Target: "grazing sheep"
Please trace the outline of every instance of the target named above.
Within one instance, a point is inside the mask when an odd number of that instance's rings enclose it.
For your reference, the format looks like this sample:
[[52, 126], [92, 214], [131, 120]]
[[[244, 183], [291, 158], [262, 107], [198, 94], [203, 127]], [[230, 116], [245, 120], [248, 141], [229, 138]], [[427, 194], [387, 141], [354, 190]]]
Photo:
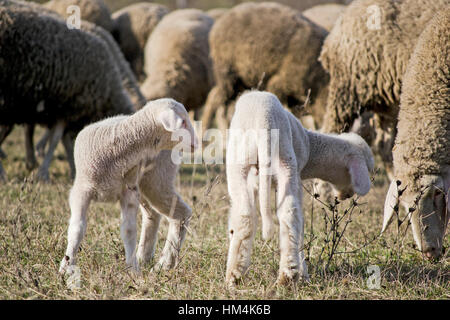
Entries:
[[153, 31], [145, 47], [145, 70], [147, 78], [141, 87], [144, 96], [149, 100], [165, 97], [170, 97], [185, 105], [188, 110], [195, 110], [202, 106], [211, 87], [213, 82], [211, 61], [209, 55], [208, 35], [214, 20], [198, 9], [184, 9], [175, 11], [165, 16]]
[[208, 10], [206, 13], [210, 16], [216, 21], [217, 20], [224, 14], [230, 10], [226, 8], [215, 8]]
[[113, 14], [114, 27], [112, 33], [115, 39], [119, 45], [125, 57], [130, 64], [133, 71], [140, 81], [145, 79], [145, 74], [143, 69], [144, 65], [144, 51], [145, 45], [149, 37], [153, 30], [159, 22], [168, 12], [167, 7], [159, 4], [143, 2], [139, 2], [123, 8]]
[[109, 9], [103, 0], [52, 0], [43, 4], [44, 7], [53, 11], [59, 14], [65, 19], [74, 14], [74, 12], [68, 10], [70, 6], [74, 5], [80, 7], [80, 19], [91, 22], [97, 25], [102, 27], [110, 33], [113, 29], [113, 22], [111, 17], [111, 13]]
[[[263, 238], [267, 240], [273, 233], [273, 222], [270, 211], [270, 188], [272, 176], [277, 180], [277, 214], [280, 224], [280, 265], [278, 283], [296, 279], [300, 273], [304, 278], [308, 277], [306, 266], [303, 256], [303, 225], [301, 181], [305, 179], [318, 178], [332, 183], [340, 199], [346, 199], [354, 194], [365, 195], [370, 189], [369, 171], [373, 170], [374, 162], [370, 148], [361, 137], [353, 133], [346, 133], [339, 135], [326, 135], [304, 129], [297, 118], [283, 108], [276, 96], [267, 92], [250, 92], [241, 96], [236, 104], [236, 109], [231, 122], [230, 131], [230, 138], [227, 149], [226, 173], [231, 204], [229, 226], [230, 243], [226, 276], [227, 282], [231, 284], [244, 275], [249, 265], [253, 239], [256, 229], [255, 195], [259, 183], [259, 197], [263, 227]], [[274, 129], [278, 135], [272, 136]]]
[[[410, 216], [414, 238], [419, 249], [430, 259], [438, 258], [442, 253], [444, 237], [450, 214], [450, 46], [450, 6], [435, 16], [429, 23], [419, 38], [403, 79], [397, 129], [398, 131], [393, 152], [395, 178], [391, 184], [386, 199], [382, 232], [386, 229], [398, 207], [400, 201]], [[402, 184], [397, 186], [397, 180]]]
[[283, 104], [291, 108], [305, 104], [310, 89], [309, 101], [314, 119], [320, 120], [324, 111], [325, 101], [327, 96], [328, 76], [317, 59], [327, 32], [304, 17], [297, 11], [289, 7], [275, 3], [266, 3], [243, 3], [231, 9], [220, 18], [214, 25], [210, 34], [210, 46], [214, 69], [215, 85], [208, 96], [202, 118], [204, 131], [210, 127], [214, 113], [227, 114], [222, 109], [237, 97], [239, 93], [252, 88], [262, 88], [277, 95]]
[[[193, 129], [184, 106], [171, 99], [161, 99], [150, 102], [143, 108], [132, 115], [112, 117], [90, 125], [81, 130], [76, 139], [74, 152], [76, 169], [76, 176], [70, 195], [71, 216], [68, 231], [68, 244], [65, 256], [61, 261], [60, 272], [71, 271], [66, 268], [76, 264], [76, 255], [85, 232], [88, 207], [91, 201], [104, 201], [111, 202], [120, 201], [121, 209], [121, 235], [125, 245], [126, 263], [138, 271], [138, 260], [145, 261], [153, 254], [154, 244], [158, 227], [151, 219], [159, 221], [159, 214], [167, 215], [169, 222], [169, 232], [160, 262], [160, 268], [173, 268], [185, 234], [191, 211], [174, 190], [174, 180], [177, 168], [170, 158], [170, 152], [159, 155], [160, 151], [173, 149], [179, 141], [172, 139], [172, 134], [183, 130], [189, 132], [189, 139], [183, 140], [182, 145], [191, 150], [195, 149], [197, 143]], [[137, 260], [135, 253], [136, 241], [136, 216], [140, 202], [142, 204], [143, 220], [142, 236]], [[158, 212], [151, 212], [151, 207]], [[146, 171], [147, 166], [153, 167]], [[139, 199], [142, 192], [143, 199]]]
[[399, 107], [403, 75], [418, 37], [434, 14], [449, 4], [450, 0], [355, 0], [347, 8], [326, 39], [320, 57], [323, 66], [330, 74], [329, 94], [322, 131], [327, 132], [335, 132], [346, 131], [350, 129], [355, 118], [363, 111], [374, 112], [379, 133], [375, 142], [374, 150], [381, 155], [388, 172], [392, 177], [392, 148], [396, 133], [396, 124]]
[[[122, 79], [122, 83], [133, 105], [135, 110], [139, 109], [145, 105], [146, 101], [140, 90], [139, 86], [135, 77], [124, 57], [111, 35], [102, 28], [92, 23], [86, 21], [82, 21], [80, 27], [82, 31], [92, 34], [93, 36], [97, 36], [105, 42], [119, 70]], [[75, 170], [73, 156], [73, 143], [77, 132], [69, 132], [66, 128], [63, 138], [63, 144], [65, 148], [68, 160], [71, 170], [71, 175], [73, 179], [75, 175]], [[54, 132], [49, 128], [35, 147], [39, 154], [44, 155], [45, 153], [44, 149], [46, 144]], [[27, 164], [28, 162], [28, 155], [30, 154], [34, 157], [33, 143], [29, 141], [33, 135], [34, 128], [30, 128], [28, 124], [26, 127], [26, 143], [27, 149], [31, 148], [27, 153]]]
[[341, 16], [346, 7], [345, 5], [333, 3], [328, 4], [324, 4], [315, 6], [306, 10], [302, 12], [305, 17], [309, 19], [316, 24], [320, 26], [329, 32], [333, 27], [339, 16]]
[[107, 44], [100, 38], [80, 30], [68, 29], [65, 22], [54, 15], [49, 15], [24, 2], [1, 0], [0, 13], [2, 24], [0, 30], [0, 124], [7, 126], [18, 124], [41, 124], [55, 129], [50, 142], [50, 147], [38, 172], [38, 177], [48, 181], [48, 170], [54, 150], [65, 130], [77, 132], [86, 124], [104, 117], [122, 113], [127, 114], [133, 112], [133, 106], [124, 88], [121, 75]]

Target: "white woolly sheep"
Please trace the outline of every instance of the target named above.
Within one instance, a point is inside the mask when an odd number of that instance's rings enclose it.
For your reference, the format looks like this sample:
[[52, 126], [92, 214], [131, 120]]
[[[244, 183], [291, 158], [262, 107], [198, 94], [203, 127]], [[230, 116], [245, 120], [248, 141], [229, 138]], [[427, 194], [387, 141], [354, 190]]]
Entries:
[[[301, 181], [305, 179], [318, 178], [332, 183], [340, 199], [346, 199], [354, 194], [363, 195], [368, 193], [371, 186], [369, 172], [373, 169], [374, 161], [370, 148], [361, 137], [353, 133], [346, 133], [339, 135], [326, 135], [304, 129], [299, 120], [283, 108], [277, 97], [270, 93], [255, 91], [242, 95], [236, 103], [236, 109], [230, 125], [230, 139], [228, 143], [226, 171], [231, 205], [229, 221], [230, 244], [227, 265], [226, 280], [231, 285], [244, 275], [249, 265], [253, 239], [256, 229], [256, 214], [255, 199], [259, 176], [259, 197], [263, 228], [263, 239], [269, 239], [273, 233], [273, 222], [270, 211], [270, 187], [272, 178], [277, 180], [277, 215], [280, 223], [280, 264], [278, 282], [283, 283], [297, 279], [300, 273], [303, 278], [309, 278], [303, 255], [303, 225]], [[272, 137], [273, 129], [278, 133], [278, 137]], [[254, 139], [248, 135], [257, 131]]]
[[[161, 152], [165, 150], [171, 150], [179, 142], [172, 139], [172, 134], [186, 129], [189, 134], [189, 139], [183, 139], [182, 145], [191, 150], [195, 149], [197, 143], [193, 129], [184, 106], [172, 99], [162, 99], [149, 102], [144, 108], [129, 116], [117, 116], [86, 126], [76, 137], [74, 153], [76, 169], [76, 175], [69, 199], [71, 215], [68, 231], [68, 243], [65, 256], [61, 261], [60, 272], [70, 271], [69, 267], [76, 264], [76, 255], [81, 241], [86, 231], [86, 220], [88, 207], [91, 201], [104, 201], [111, 202], [120, 201], [121, 209], [121, 234], [125, 247], [126, 263], [135, 270], [139, 270], [138, 261], [145, 262], [152, 256], [159, 222], [158, 214], [166, 215], [170, 223], [169, 232], [159, 265], [162, 269], [173, 267], [185, 235], [191, 212], [190, 208], [184, 203], [175, 191], [173, 185], [177, 167], [170, 159], [171, 153]], [[143, 224], [141, 240], [137, 259], [135, 254], [136, 240], [136, 216], [140, 202], [143, 213]], [[152, 207], [157, 212], [152, 212]]]
[[386, 229], [394, 214], [398, 212], [399, 203], [403, 206], [411, 219], [413, 235], [418, 248], [430, 259], [437, 259], [442, 253], [444, 237], [450, 214], [450, 45], [450, 6], [435, 16], [429, 23], [419, 38], [403, 79], [400, 108], [397, 127], [398, 131], [393, 151], [394, 167], [394, 177], [386, 197], [384, 219], [382, 231]]

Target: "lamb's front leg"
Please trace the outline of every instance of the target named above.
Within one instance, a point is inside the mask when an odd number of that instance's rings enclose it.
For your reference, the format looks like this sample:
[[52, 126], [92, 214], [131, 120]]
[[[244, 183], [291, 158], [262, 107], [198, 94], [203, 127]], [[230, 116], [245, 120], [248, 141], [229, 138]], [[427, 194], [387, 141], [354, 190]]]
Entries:
[[59, 273], [71, 273], [72, 271], [70, 267], [76, 265], [76, 256], [82, 240], [85, 234], [87, 225], [87, 212], [91, 199], [90, 193], [82, 188], [75, 184], [71, 191], [70, 190], [69, 202], [71, 214], [68, 231], [68, 243], [65, 255], [60, 264]]
[[284, 172], [279, 178], [278, 182], [277, 199], [277, 214], [280, 226], [280, 261], [279, 274], [277, 282], [281, 284], [297, 281], [300, 273], [303, 278], [307, 278], [307, 272], [303, 254], [303, 216], [301, 206], [301, 191], [296, 172]]
[[136, 245], [137, 232], [136, 219], [139, 206], [139, 192], [137, 186], [125, 186], [120, 200], [121, 210], [121, 225], [120, 230], [122, 239], [124, 243], [126, 259], [126, 264], [132, 267], [134, 271], [139, 272], [139, 269], [135, 253]]

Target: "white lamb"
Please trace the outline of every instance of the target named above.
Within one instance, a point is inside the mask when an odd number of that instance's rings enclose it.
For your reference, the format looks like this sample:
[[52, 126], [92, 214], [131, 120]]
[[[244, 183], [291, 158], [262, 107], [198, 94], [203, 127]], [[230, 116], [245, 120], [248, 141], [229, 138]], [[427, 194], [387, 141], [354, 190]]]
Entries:
[[[158, 265], [163, 268], [170, 268], [174, 265], [185, 234], [191, 211], [175, 191], [174, 182], [178, 167], [171, 159], [171, 151], [180, 141], [172, 141], [172, 135], [187, 130], [190, 139], [184, 139], [179, 146], [194, 150], [198, 144], [185, 107], [172, 99], [159, 99], [148, 103], [144, 108], [129, 116], [116, 116], [87, 126], [76, 137], [74, 152], [76, 174], [74, 184], [71, 190], [69, 200], [71, 215], [68, 231], [68, 243], [66, 253], [60, 265], [60, 272], [70, 272], [76, 263], [76, 255], [86, 230], [86, 221], [88, 206], [92, 200], [114, 202], [119, 200], [121, 207], [121, 236], [124, 242], [127, 265], [131, 266], [135, 271], [139, 271], [138, 263], [146, 262], [152, 257], [161, 214], [167, 216], [169, 223], [169, 230], [165, 247]], [[136, 216], [140, 203], [143, 216], [142, 232], [137, 257], [135, 253], [136, 241]]]
[[[227, 263], [226, 280], [231, 286], [244, 275], [249, 266], [253, 239], [255, 234], [257, 218], [255, 200], [259, 174], [259, 196], [263, 227], [263, 239], [269, 239], [273, 233], [273, 222], [270, 211], [270, 188], [272, 177], [277, 181], [276, 205], [280, 228], [280, 262], [278, 283], [283, 284], [297, 279], [299, 274], [307, 281], [308, 274], [303, 255], [303, 225], [301, 181], [305, 179], [318, 178], [332, 183], [339, 199], [350, 198], [353, 194], [366, 195], [370, 189], [369, 171], [373, 170], [374, 162], [371, 150], [365, 141], [359, 136], [353, 133], [347, 133], [339, 135], [323, 134], [304, 129], [299, 120], [283, 108], [276, 96], [267, 92], [252, 91], [241, 96], [238, 100], [230, 128], [230, 138], [228, 142], [226, 171], [231, 205], [229, 221], [230, 244]], [[254, 131], [253, 139], [248, 133]], [[278, 134], [278, 139], [269, 133]]]

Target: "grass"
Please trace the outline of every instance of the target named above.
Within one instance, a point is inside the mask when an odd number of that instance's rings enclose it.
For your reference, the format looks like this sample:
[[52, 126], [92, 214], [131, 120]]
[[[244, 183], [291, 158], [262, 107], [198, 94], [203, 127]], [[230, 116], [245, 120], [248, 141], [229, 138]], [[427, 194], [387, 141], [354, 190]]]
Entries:
[[[283, 287], [274, 285], [277, 275], [279, 254], [277, 238], [267, 243], [262, 242], [259, 226], [249, 272], [235, 291], [228, 290], [224, 283], [227, 249], [227, 211], [229, 204], [223, 166], [187, 165], [181, 168], [177, 185], [183, 197], [194, 210], [186, 240], [181, 252], [182, 260], [174, 270], [154, 274], [150, 271], [151, 265], [145, 267], [141, 277], [132, 274], [125, 266], [124, 251], [119, 232], [120, 215], [118, 205], [93, 203], [90, 207], [87, 232], [79, 256], [82, 285], [78, 290], [68, 290], [66, 278], [58, 274], [59, 262], [64, 254], [69, 215], [68, 194], [71, 184], [68, 165], [64, 158], [63, 148], [59, 146], [50, 170], [52, 184], [36, 183], [25, 168], [23, 128], [17, 126], [2, 146], [8, 157], [3, 163], [8, 175], [8, 183], [0, 185], [0, 299], [450, 299], [450, 273], [448, 253], [437, 263], [427, 262], [415, 248], [410, 229], [405, 223], [398, 229], [393, 225], [384, 236], [378, 236], [382, 223], [382, 210], [388, 183], [383, 173], [375, 175], [374, 186], [368, 195], [358, 200], [345, 231], [341, 231], [350, 215], [344, 216], [344, 210], [351, 207], [351, 200], [338, 204], [334, 212], [337, 217], [344, 217], [334, 229], [330, 223], [333, 213], [304, 191], [305, 239], [311, 283], [304, 283]], [[380, 289], [370, 289], [367, 284], [369, 264], [380, 267], [381, 283]], [[155, 257], [158, 258], [166, 237], [167, 223], [162, 223]], [[331, 256], [333, 233], [341, 238]], [[304, 186], [310, 190], [311, 184], [307, 181]], [[447, 236], [445, 246], [450, 246]]]

